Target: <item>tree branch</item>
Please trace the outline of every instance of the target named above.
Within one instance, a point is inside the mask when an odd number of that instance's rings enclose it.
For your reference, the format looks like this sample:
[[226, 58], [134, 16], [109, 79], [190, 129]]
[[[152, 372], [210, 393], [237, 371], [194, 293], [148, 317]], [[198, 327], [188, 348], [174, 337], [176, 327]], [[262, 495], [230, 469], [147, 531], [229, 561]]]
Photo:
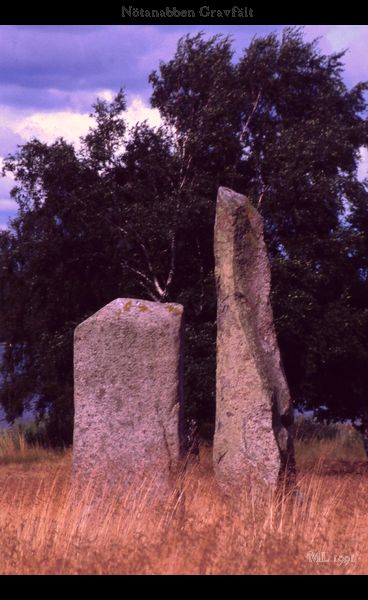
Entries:
[[267, 185], [264, 189], [259, 196], [257, 204], [257, 209], [259, 209], [261, 205], [264, 195], [264, 194], [268, 192], [271, 186], [269, 185]]
[[166, 299], [168, 295], [170, 287], [171, 286], [175, 271], [176, 255], [176, 230], [172, 233], [171, 242], [171, 252], [170, 267], [164, 290], [163, 289], [162, 299]]
[[244, 125], [240, 136], [243, 141], [246, 132], [249, 127], [250, 123], [250, 122], [256, 111], [258, 107], [261, 96], [261, 89], [260, 89], [257, 95], [256, 99], [254, 103], [251, 111]]
[[202, 256], [200, 245], [198, 238], [196, 239], [197, 253], [199, 258], [200, 268], [200, 276], [201, 290], [199, 302], [199, 309], [197, 312], [197, 316], [201, 315], [204, 305], [204, 287], [203, 280], [204, 272]]
[[157, 294], [148, 287], [153, 285], [152, 281], [143, 273], [138, 269], [130, 265], [125, 261], [121, 261], [121, 264], [130, 271], [137, 275], [140, 279], [139, 283], [154, 301], [160, 301], [161, 297], [161, 294]]

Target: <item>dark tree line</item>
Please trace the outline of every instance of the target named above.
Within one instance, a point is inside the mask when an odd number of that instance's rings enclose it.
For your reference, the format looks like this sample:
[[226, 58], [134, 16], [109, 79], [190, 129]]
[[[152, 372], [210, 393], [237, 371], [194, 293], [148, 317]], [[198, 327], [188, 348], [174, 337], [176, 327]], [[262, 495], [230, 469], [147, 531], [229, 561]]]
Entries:
[[0, 234], [0, 338], [6, 342], [0, 399], [9, 420], [16, 418], [35, 396], [38, 416], [46, 421], [49, 437], [55, 443], [71, 442], [73, 407], [73, 330], [77, 324], [116, 297], [140, 297], [156, 301], [183, 302], [186, 312], [185, 392], [188, 423], [195, 422], [203, 435], [210, 435], [214, 417], [216, 310], [214, 279], [213, 234], [217, 188], [223, 184], [249, 196], [263, 214], [272, 272], [272, 298], [277, 332], [289, 384], [296, 406], [314, 409], [321, 419], [355, 419], [357, 426], [368, 427], [368, 206], [367, 183], [356, 178], [360, 147], [368, 145], [365, 93], [368, 87], [364, 82], [349, 90], [343, 82], [343, 53], [324, 56], [316, 43], [305, 43], [301, 30], [287, 29], [280, 40], [275, 34], [255, 39], [235, 62], [230, 38], [219, 36], [207, 39], [201, 34], [180, 39], [175, 56], [150, 75], [153, 107], [159, 108], [163, 126], [153, 129], [144, 121], [128, 131], [124, 120], [125, 96], [120, 91], [112, 103], [97, 101], [94, 107], [96, 126], [85, 136], [80, 151], [61, 138], [49, 146], [34, 139], [6, 159], [4, 171], [14, 174], [16, 185], [11, 194], [20, 208], [9, 229]]

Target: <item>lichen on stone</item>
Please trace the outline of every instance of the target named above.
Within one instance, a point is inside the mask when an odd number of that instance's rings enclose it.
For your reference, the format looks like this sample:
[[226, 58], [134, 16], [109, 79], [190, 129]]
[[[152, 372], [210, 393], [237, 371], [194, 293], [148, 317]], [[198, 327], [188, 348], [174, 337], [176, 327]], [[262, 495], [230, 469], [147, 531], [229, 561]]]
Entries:
[[126, 302], [124, 306], [124, 311], [129, 311], [132, 305], [132, 301], [130, 300]]
[[180, 316], [181, 314], [181, 310], [176, 307], [170, 304], [167, 304], [165, 307], [168, 311], [177, 316]]

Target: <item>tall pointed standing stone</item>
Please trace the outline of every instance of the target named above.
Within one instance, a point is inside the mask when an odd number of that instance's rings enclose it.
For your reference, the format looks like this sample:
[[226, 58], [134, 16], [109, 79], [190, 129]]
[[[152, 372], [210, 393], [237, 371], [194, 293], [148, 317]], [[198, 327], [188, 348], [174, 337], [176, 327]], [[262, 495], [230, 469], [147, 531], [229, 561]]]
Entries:
[[178, 304], [152, 302], [141, 300], [119, 298], [108, 304], [77, 327], [74, 338], [74, 358], [75, 408], [73, 458], [74, 471], [77, 476], [101, 476], [106, 479], [124, 482], [143, 477], [145, 473], [155, 476], [166, 484], [177, 468], [180, 454], [179, 439], [179, 422], [182, 399], [182, 373], [183, 307]]
[[216, 425], [214, 443], [214, 466], [216, 477], [224, 489], [240, 485], [249, 478], [259, 480], [274, 488], [285, 468], [294, 471], [294, 455], [290, 427], [293, 421], [291, 399], [281, 362], [274, 326], [270, 297], [270, 268], [263, 233], [263, 222], [261, 216], [246, 197], [221, 186], [218, 192], [215, 231], [215, 250], [217, 297], [218, 301], [217, 318]]

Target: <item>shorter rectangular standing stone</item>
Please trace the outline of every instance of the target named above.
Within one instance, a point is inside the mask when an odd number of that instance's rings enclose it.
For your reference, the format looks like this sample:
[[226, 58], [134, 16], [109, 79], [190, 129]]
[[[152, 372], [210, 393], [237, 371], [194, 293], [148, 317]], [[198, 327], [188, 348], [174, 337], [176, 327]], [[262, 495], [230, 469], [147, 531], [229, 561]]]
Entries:
[[177, 468], [180, 454], [179, 439], [179, 416], [182, 399], [182, 348], [183, 308], [180, 304], [158, 303], [141, 300], [119, 298], [108, 304], [77, 327], [74, 338], [74, 366], [75, 404], [73, 466], [75, 475], [100, 475], [120, 481], [127, 481], [130, 477], [142, 476], [146, 472], [154, 473], [162, 480], [168, 481]]

